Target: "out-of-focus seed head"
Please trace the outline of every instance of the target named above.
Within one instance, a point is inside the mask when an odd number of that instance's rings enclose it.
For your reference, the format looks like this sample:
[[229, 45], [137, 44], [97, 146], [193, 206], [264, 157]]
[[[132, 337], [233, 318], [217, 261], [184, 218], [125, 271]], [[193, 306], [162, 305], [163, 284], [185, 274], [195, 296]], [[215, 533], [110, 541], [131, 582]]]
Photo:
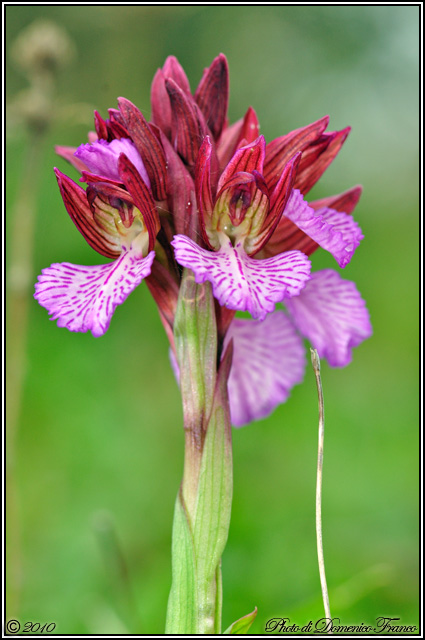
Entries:
[[19, 34], [12, 47], [11, 52], [12, 57], [17, 65], [30, 76], [34, 73], [54, 73], [60, 68], [65, 66], [70, 63], [75, 56], [76, 51], [74, 44], [69, 37], [65, 30], [52, 21], [44, 20], [37, 20], [31, 24]]

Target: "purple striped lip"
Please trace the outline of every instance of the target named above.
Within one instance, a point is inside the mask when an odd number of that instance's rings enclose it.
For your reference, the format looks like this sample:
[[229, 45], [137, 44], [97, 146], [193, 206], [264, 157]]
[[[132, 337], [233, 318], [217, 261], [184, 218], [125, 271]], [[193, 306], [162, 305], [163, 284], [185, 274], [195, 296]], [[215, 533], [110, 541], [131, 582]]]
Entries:
[[56, 263], [43, 270], [35, 286], [36, 292], [34, 296], [42, 306], [46, 308], [59, 327], [65, 327], [72, 331], [86, 332], [90, 330], [95, 337], [103, 335], [107, 330], [116, 307], [124, 302], [128, 296], [150, 273], [155, 253], [151, 252], [144, 258], [140, 256], [140, 249], [124, 250], [117, 260], [109, 264], [92, 266], [83, 266], [66, 263]]
[[307, 257], [299, 251], [287, 252], [265, 260], [254, 260], [247, 255], [240, 243], [233, 247], [230, 241], [216, 252], [207, 251], [185, 236], [177, 234], [172, 241], [176, 259], [179, 264], [192, 270], [198, 283], [208, 281], [212, 283], [214, 295], [221, 305], [231, 309], [250, 312], [253, 318], [264, 320], [266, 314], [274, 310], [275, 304], [291, 296], [298, 295], [309, 278], [311, 265]]

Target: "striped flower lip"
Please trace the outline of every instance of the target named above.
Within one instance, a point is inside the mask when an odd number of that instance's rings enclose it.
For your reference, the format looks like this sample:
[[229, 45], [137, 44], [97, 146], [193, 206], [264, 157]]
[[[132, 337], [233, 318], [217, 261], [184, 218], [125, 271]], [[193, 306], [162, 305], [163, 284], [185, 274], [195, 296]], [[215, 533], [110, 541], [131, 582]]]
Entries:
[[54, 264], [43, 270], [37, 281], [35, 297], [39, 303], [47, 309], [59, 327], [66, 327], [71, 331], [86, 332], [90, 330], [94, 337], [99, 337], [107, 331], [113, 314], [117, 306], [123, 303], [130, 293], [150, 274], [155, 252], [151, 251], [144, 259], [136, 247], [129, 250], [125, 249], [117, 260], [110, 264], [91, 266], [83, 266], [67, 263]]
[[184, 235], [177, 235], [172, 242], [177, 262], [183, 266], [190, 268], [194, 273], [196, 282], [201, 283], [207, 281], [211, 282], [214, 295], [220, 304], [230, 309], [250, 312], [253, 318], [263, 320], [267, 314], [273, 311], [276, 303], [281, 302], [285, 299], [299, 294], [309, 278], [311, 265], [307, 257], [299, 251], [287, 252], [266, 260], [254, 260], [245, 253], [241, 242], [233, 246], [230, 240], [224, 241], [219, 251], [210, 251], [202, 248]]
[[234, 318], [226, 337], [225, 346], [233, 339], [233, 361], [228, 383], [228, 388], [231, 418], [233, 426], [240, 427], [253, 421], [265, 418], [280, 404], [286, 402], [293, 387], [303, 381], [306, 364], [305, 351], [302, 341], [289, 317], [281, 310], [268, 315], [264, 321]]
[[35, 299], [50, 312], [52, 320], [57, 320], [60, 327], [65, 327], [72, 331], [91, 332], [96, 337], [104, 334], [108, 328], [114, 311], [150, 273], [155, 254], [154, 249], [156, 235], [159, 229], [159, 221], [144, 165], [133, 144], [126, 139], [84, 145], [77, 150], [76, 156], [89, 170], [98, 171], [100, 175], [83, 171], [83, 179], [89, 184], [86, 191], [62, 173], [56, 170], [57, 179], [63, 200], [70, 217], [92, 248], [115, 261], [109, 264], [93, 266], [82, 266], [69, 263], [56, 263], [43, 270], [36, 285]]

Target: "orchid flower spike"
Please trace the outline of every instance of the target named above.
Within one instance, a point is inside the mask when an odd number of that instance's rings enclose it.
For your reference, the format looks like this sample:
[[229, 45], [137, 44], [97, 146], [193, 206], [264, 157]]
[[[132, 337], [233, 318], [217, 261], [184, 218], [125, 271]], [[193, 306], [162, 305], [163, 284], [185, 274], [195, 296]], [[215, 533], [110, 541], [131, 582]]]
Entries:
[[[146, 277], [173, 350], [174, 321], [183, 266], [193, 271], [196, 283], [210, 282], [216, 301], [215, 311], [220, 345], [218, 361], [232, 340], [233, 360], [228, 382], [231, 421], [236, 427], [263, 417], [287, 399], [293, 386], [303, 379], [306, 363], [303, 341], [306, 337], [331, 366], [342, 367], [351, 362], [352, 349], [372, 334], [367, 308], [354, 283], [341, 278], [337, 271], [330, 269], [311, 273], [310, 255], [320, 247], [331, 254], [340, 268], [347, 267], [364, 235], [352, 215], [362, 192], [358, 185], [338, 195], [310, 202], [306, 196], [341, 150], [350, 130], [327, 131], [328, 115], [266, 143], [253, 107], [249, 107], [243, 118], [232, 124], [228, 123], [229, 75], [226, 57], [222, 53], [213, 60], [193, 93], [183, 68], [173, 55], [154, 76], [151, 94], [152, 115], [150, 123], [136, 106], [123, 97], [118, 99], [118, 109], [110, 109], [106, 120], [95, 111], [95, 132], [89, 134], [89, 142], [77, 148], [57, 147], [57, 152], [79, 170], [85, 189], [56, 169], [60, 191], [70, 217], [91, 247], [114, 262], [88, 267], [65, 263], [52, 264], [39, 275], [35, 297], [59, 324], [73, 331], [91, 331], [96, 337], [106, 332], [115, 308]], [[253, 319], [234, 318], [237, 311], [248, 311]], [[286, 310], [275, 310], [277, 303], [284, 303]]]

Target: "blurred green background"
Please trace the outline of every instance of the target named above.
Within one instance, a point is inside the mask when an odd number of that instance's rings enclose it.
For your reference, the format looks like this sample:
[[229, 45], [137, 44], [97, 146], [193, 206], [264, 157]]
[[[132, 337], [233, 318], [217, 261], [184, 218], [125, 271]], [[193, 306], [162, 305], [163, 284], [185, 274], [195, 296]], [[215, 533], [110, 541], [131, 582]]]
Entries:
[[[6, 11], [7, 51], [20, 31], [35, 19], [48, 18], [67, 30], [77, 49], [77, 59], [58, 77], [58, 118], [50, 129], [41, 160], [32, 280], [51, 262], [102, 263], [68, 219], [52, 170], [55, 165], [76, 179], [77, 173], [53, 153], [55, 144], [78, 146], [93, 128], [92, 111], [96, 107], [104, 117], [120, 95], [131, 99], [149, 117], [151, 79], [168, 54], [177, 55], [195, 89], [204, 69], [220, 51], [227, 55], [230, 68], [230, 122], [242, 116], [250, 104], [256, 109], [267, 141], [329, 113], [331, 130], [351, 125], [352, 131], [340, 155], [313, 190], [312, 198], [338, 193], [360, 182], [365, 190], [355, 215], [366, 236], [343, 277], [354, 280], [368, 304], [375, 335], [355, 350], [352, 365], [339, 371], [322, 363], [326, 418], [323, 520], [324, 547], [332, 613], [345, 624], [372, 624], [378, 616], [400, 617], [403, 624], [419, 625], [418, 526], [418, 258], [418, 6], [313, 6], [173, 6], [7, 6]], [[106, 335], [99, 339], [57, 328], [43, 308], [30, 298], [25, 378], [16, 443], [16, 519], [11, 518], [12, 569], [21, 572], [19, 604], [8, 613], [22, 621], [54, 622], [60, 634], [122, 633], [162, 633], [170, 581], [170, 545], [173, 505], [182, 474], [183, 438], [179, 393], [168, 362], [168, 344], [147, 287], [141, 285], [117, 311]], [[223, 558], [224, 626], [258, 606], [252, 633], [262, 633], [267, 619], [284, 616], [301, 625], [323, 616], [316, 556], [315, 527], [315, 483], [317, 444], [317, 401], [314, 377], [309, 366], [304, 384], [295, 388], [288, 402], [267, 419], [234, 432], [234, 500], [230, 538]], [[7, 205], [11, 220], [15, 198], [22, 188], [21, 175], [28, 136], [22, 128], [10, 126], [7, 151]], [[7, 64], [7, 97], [10, 103], [28, 83], [9, 57]], [[330, 255], [320, 252], [313, 256], [313, 268], [337, 267]]]

